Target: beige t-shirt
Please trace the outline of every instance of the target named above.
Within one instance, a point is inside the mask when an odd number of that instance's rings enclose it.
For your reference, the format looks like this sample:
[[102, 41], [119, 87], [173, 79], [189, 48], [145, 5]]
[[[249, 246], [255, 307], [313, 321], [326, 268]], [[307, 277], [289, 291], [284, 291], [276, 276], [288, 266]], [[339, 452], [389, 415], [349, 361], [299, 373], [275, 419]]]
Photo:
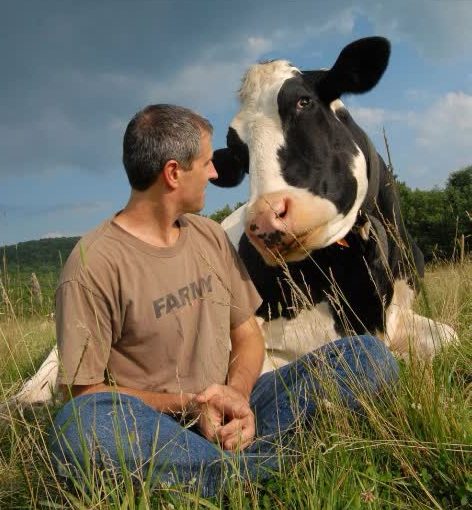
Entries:
[[179, 220], [180, 234], [175, 246], [168, 248], [158, 248], [135, 238], [109, 219], [82, 238], [72, 252], [64, 268], [56, 295], [57, 335], [61, 365], [59, 380], [61, 384], [90, 385], [109, 379], [122, 386], [159, 392], [199, 392], [212, 383], [224, 383], [227, 375], [230, 347], [229, 332], [249, 318], [260, 305], [261, 300], [250, 279], [244, 266], [221, 227], [211, 220], [193, 215], [184, 215]]

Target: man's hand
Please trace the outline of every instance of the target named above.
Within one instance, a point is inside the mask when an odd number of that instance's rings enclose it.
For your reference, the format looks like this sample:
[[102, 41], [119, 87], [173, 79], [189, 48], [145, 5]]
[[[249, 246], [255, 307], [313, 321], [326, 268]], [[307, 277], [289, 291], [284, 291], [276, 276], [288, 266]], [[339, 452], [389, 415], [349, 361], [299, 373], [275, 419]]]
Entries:
[[220, 429], [224, 419], [223, 413], [216, 407], [208, 403], [197, 403], [194, 399], [194, 409], [192, 414], [197, 416], [198, 418], [197, 424], [200, 431], [205, 438], [212, 442], [218, 442], [217, 431]]
[[224, 449], [233, 450], [239, 449], [242, 450], [251, 444], [255, 434], [255, 425], [254, 416], [247, 400], [240, 392], [229, 386], [213, 384], [195, 397], [195, 402], [199, 405], [202, 412], [201, 424], [200, 428], [204, 436], [211, 440], [216, 440], [221, 444]]

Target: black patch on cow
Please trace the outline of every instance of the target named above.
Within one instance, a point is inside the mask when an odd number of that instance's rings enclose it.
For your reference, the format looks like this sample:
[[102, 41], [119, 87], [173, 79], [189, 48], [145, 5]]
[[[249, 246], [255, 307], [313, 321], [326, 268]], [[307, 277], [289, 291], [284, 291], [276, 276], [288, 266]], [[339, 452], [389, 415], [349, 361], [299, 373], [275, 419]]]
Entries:
[[[327, 300], [332, 311], [336, 329], [340, 336], [352, 331], [358, 334], [383, 330], [383, 304], [388, 305], [393, 295], [393, 286], [390, 280], [390, 276], [383, 266], [374, 237], [365, 242], [358, 234], [351, 232], [346, 238], [349, 248], [333, 245], [324, 249], [311, 252], [309, 257], [299, 262], [287, 263], [286, 268], [267, 266], [261, 256], [249, 241], [246, 235], [242, 236], [239, 246], [239, 253], [245, 264], [250, 276], [263, 300], [262, 304], [256, 313], [267, 321], [281, 317], [292, 319], [296, 317], [301, 309], [306, 308], [307, 300], [314, 305]], [[307, 296], [305, 300], [294, 292], [294, 287], [299, 289]], [[332, 284], [333, 278], [336, 284]]]
[[216, 150], [213, 155], [213, 162], [218, 174], [218, 178], [211, 181], [214, 184], [220, 187], [235, 187], [241, 183], [249, 168], [249, 153], [247, 145], [241, 140], [235, 129], [229, 127], [227, 135], [227, 148]]
[[[335, 205], [340, 213], [347, 214], [354, 204], [357, 194], [357, 182], [351, 170], [354, 158], [358, 154], [358, 150], [353, 142], [352, 135], [343, 123], [338, 120], [329, 107], [318, 99], [313, 89], [303, 76], [303, 74], [285, 81], [278, 94], [278, 107], [284, 133], [285, 143], [279, 150], [278, 155], [284, 180], [290, 185], [308, 190], [316, 196], [329, 200]], [[307, 103], [302, 109], [299, 105], [301, 101]]]
[[369, 37], [355, 41], [344, 48], [341, 52], [333, 66], [317, 84], [318, 94], [321, 100], [328, 104], [342, 95], [348, 93], [360, 94], [371, 90], [379, 81], [388, 65], [390, 54], [390, 44], [388, 40], [382, 37]]

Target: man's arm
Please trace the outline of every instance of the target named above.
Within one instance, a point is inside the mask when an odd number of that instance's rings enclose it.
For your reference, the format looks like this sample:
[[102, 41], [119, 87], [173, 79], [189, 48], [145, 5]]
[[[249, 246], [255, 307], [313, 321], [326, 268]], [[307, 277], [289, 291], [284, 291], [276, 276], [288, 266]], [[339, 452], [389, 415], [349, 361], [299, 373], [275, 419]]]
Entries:
[[160, 393], [113, 385], [113, 386], [102, 383], [91, 385], [85, 385], [61, 386], [64, 399], [67, 400], [71, 397], [74, 397], [101, 392], [110, 392], [114, 391], [139, 398], [146, 404], [156, 410], [169, 414], [177, 415], [180, 414], [194, 414], [197, 410], [197, 406], [194, 402], [195, 394], [189, 393]]
[[230, 334], [232, 349], [230, 354], [230, 358], [228, 374], [228, 385], [234, 388], [248, 400], [255, 383], [260, 375], [265, 354], [265, 349], [263, 336], [260, 328], [254, 316], [252, 316], [239, 326], [231, 330]]
[[255, 433], [255, 425], [254, 416], [249, 404], [250, 395], [255, 383], [259, 377], [265, 353], [263, 336], [255, 318], [251, 317], [241, 325], [231, 330], [232, 351], [230, 357], [227, 385], [212, 385], [195, 397], [196, 402], [200, 404], [206, 404], [210, 410], [220, 414], [224, 421], [220, 421], [221, 426], [217, 427], [214, 434], [225, 449], [244, 449], [252, 443]]

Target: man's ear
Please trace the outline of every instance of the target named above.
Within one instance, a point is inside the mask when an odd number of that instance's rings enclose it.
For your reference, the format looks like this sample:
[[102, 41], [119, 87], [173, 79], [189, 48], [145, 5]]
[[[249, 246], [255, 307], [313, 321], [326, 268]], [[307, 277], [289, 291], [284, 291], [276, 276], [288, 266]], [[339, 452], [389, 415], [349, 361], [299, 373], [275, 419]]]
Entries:
[[168, 160], [165, 164], [161, 172], [161, 176], [164, 181], [166, 185], [172, 189], [176, 189], [178, 187], [179, 179], [179, 174], [183, 170], [180, 164], [175, 160]]
[[213, 184], [220, 187], [235, 187], [241, 183], [245, 175], [246, 171], [241, 161], [237, 158], [232, 150], [227, 148], [215, 150], [213, 156], [213, 163], [218, 174], [218, 178], [210, 181]]
[[387, 67], [390, 55], [390, 44], [388, 40], [382, 37], [368, 37], [353, 42], [345, 47], [341, 52], [332, 68], [323, 76], [316, 86], [319, 97], [328, 104], [332, 101], [347, 93], [359, 94], [367, 92], [377, 84]]

